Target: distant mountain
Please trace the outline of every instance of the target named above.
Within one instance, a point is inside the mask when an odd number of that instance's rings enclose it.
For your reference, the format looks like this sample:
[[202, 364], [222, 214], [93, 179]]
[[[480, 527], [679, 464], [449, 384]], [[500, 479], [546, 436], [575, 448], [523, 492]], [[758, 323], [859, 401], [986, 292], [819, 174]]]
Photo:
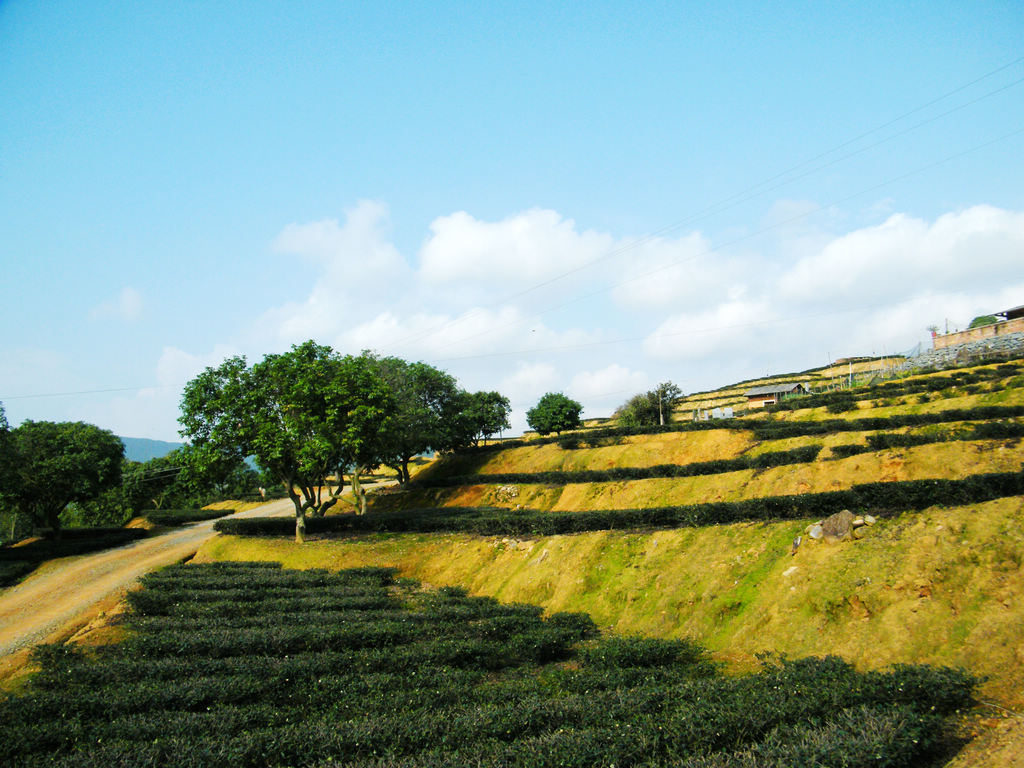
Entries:
[[144, 462], [154, 458], [165, 456], [173, 450], [183, 447], [183, 443], [170, 442], [143, 438], [119, 437], [125, 447], [125, 458], [133, 461]]

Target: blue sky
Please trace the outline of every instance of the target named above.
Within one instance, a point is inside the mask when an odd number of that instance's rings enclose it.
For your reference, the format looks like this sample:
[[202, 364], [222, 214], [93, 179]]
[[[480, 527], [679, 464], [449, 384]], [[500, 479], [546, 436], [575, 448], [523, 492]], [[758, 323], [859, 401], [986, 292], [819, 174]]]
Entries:
[[472, 389], [500, 389], [513, 399], [517, 421], [545, 390], [567, 391], [585, 403], [587, 416], [607, 415], [630, 395], [669, 378], [691, 392], [763, 373], [806, 369], [840, 356], [903, 351], [926, 339], [928, 324], [963, 326], [976, 314], [1024, 304], [1024, 17], [1018, 2], [774, 3], [124, 3], [0, 1], [0, 247], [5, 289], [0, 318], [0, 397], [10, 419], [86, 420], [128, 436], [176, 439], [177, 400], [188, 377], [234, 353], [256, 359], [311, 337], [350, 353], [366, 348], [436, 363]]

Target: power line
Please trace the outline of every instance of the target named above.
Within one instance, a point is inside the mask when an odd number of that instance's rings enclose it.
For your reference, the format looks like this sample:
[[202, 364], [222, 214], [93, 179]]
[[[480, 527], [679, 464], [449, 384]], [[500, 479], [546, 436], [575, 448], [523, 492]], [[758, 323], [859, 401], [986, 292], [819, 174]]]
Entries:
[[[767, 226], [689, 257], [674, 260], [655, 269], [603, 287], [597, 290], [551, 306], [534, 314], [540, 316], [607, 292], [627, 284], [650, 277], [666, 270], [711, 254], [730, 246], [746, 241], [834, 206], [918, 174], [1018, 135], [1024, 132], [1024, 127], [1013, 131], [894, 177], [860, 190], [856, 192]], [[533, 316], [480, 332], [445, 344], [441, 348], [468, 341], [492, 333], [500, 328], [512, 328], [533, 320]]]
[[50, 393], [28, 394], [8, 396], [0, 396], [0, 401], [39, 398], [73, 396], [91, 394], [121, 392], [135, 392], [150, 389], [167, 389], [173, 385], [149, 385], [151, 386], [128, 387], [97, 389]]
[[[1024, 57], [1019, 57], [976, 78], [860, 134], [749, 187], [714, 203], [676, 222], [614, 249], [584, 264], [542, 281], [505, 297], [496, 303], [504, 304], [621, 254], [637, 248], [685, 225], [713, 213], [719, 213], [741, 203], [824, 169], [876, 147], [1023, 82], [1024, 78], [1016, 80], [886, 138], [813, 168], [797, 176], [791, 174], [863, 139], [947, 99], [1024, 61]], [[473, 308], [460, 316], [431, 327], [414, 332], [389, 343], [386, 347], [394, 348], [411, 341], [416, 341], [457, 324], [483, 311], [483, 308]]]
[[[920, 167], [778, 222], [695, 255], [670, 262], [654, 270], [614, 283], [592, 292], [549, 307], [536, 314], [542, 315], [604, 293], [632, 282], [650, 277], [672, 267], [694, 260], [807, 217], [813, 214], [928, 170], [1024, 133], [1024, 127], [1010, 132]], [[755, 321], [749, 323], [650, 336], [633, 337], [550, 347], [437, 358], [429, 361], [435, 363], [525, 355], [635, 342], [652, 339], [736, 329], [762, 324], [786, 322], [878, 308], [885, 305], [865, 307], [794, 317]], [[0, 397], [0, 402], [7, 400], [115, 392], [136, 391], [147, 389], [165, 389], [172, 385], [99, 389], [68, 392]], [[498, 328], [492, 328], [442, 346], [449, 346], [467, 341], [494, 332]], [[513, 328], [534, 318], [525, 318], [517, 322], [505, 324], [502, 328]]]

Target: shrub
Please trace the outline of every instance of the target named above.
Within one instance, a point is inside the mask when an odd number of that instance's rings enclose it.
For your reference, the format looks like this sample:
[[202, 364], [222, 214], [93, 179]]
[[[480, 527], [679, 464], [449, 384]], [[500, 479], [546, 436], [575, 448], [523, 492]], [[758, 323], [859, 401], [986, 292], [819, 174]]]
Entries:
[[144, 512], [144, 518], [154, 525], [175, 526], [224, 517], [235, 513], [234, 509], [209, 510], [205, 509], [161, 509]]
[[[298, 617], [293, 627], [270, 606], [276, 598], [252, 598], [264, 606], [264, 641], [249, 627], [210, 629], [184, 611], [178, 620], [142, 621], [129, 641], [86, 654], [51, 645], [35, 653], [44, 670], [32, 680], [25, 694], [0, 701], [0, 762], [15, 765], [111, 768], [145, 765], [240, 766], [344, 764], [364, 768], [467, 765], [587, 766], [608, 763], [655, 766], [918, 765], [937, 746], [943, 732], [942, 716], [969, 703], [974, 679], [961, 671], [905, 666], [886, 672], [859, 673], [838, 658], [770, 661], [760, 673], [728, 678], [707, 662], [705, 650], [689, 642], [626, 637], [594, 640], [579, 649], [574, 665], [550, 664], [571, 659], [573, 642], [597, 632], [587, 616], [559, 613], [543, 619], [539, 608], [468, 597], [463, 590], [417, 593], [410, 584], [391, 609], [373, 614], [357, 610], [318, 617], [314, 626]], [[166, 569], [164, 579], [149, 579], [141, 594], [176, 594], [180, 583], [193, 583], [181, 606], [216, 604], [202, 585], [232, 575], [296, 577], [294, 592], [315, 600], [331, 586], [311, 586], [305, 573], [251, 565], [239, 567], [184, 566]], [[337, 573], [337, 583], [365, 587], [369, 596], [388, 596], [385, 572]], [[360, 636], [362, 643], [317, 650], [326, 640]], [[225, 653], [262, 642], [265, 650], [254, 655]], [[402, 644], [378, 644], [383, 637], [405, 637]], [[465, 608], [487, 618], [471, 619], [457, 613]], [[140, 656], [139, 649], [163, 649], [161, 655]], [[309, 644], [292, 642], [304, 633]]]

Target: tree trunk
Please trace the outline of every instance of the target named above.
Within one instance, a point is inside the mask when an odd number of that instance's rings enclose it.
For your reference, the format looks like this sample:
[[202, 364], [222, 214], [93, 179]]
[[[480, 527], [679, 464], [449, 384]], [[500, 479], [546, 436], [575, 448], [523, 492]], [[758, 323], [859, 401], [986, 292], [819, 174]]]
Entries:
[[358, 505], [358, 509], [357, 514], [365, 514], [366, 510], [366, 495], [361, 483], [359, 476], [362, 467], [355, 466], [351, 475], [351, 485], [352, 491]]
[[403, 456], [402, 465], [402, 471], [400, 474], [399, 480], [401, 485], [405, 485], [409, 482], [410, 478], [409, 465], [409, 459], [404, 457]]
[[285, 483], [287, 492], [294, 504], [296, 517], [295, 538], [296, 543], [304, 543], [305, 529], [306, 529], [305, 520], [305, 512], [302, 502], [302, 497], [295, 492], [293, 485], [290, 481]]

